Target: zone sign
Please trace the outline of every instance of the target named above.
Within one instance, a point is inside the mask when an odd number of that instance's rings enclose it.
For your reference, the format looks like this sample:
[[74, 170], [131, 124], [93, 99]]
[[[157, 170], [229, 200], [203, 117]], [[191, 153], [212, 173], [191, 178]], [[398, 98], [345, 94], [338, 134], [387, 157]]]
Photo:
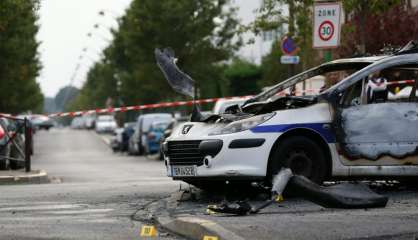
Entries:
[[314, 15], [313, 48], [334, 48], [339, 46], [340, 42], [340, 24], [341, 11], [342, 7], [340, 2], [331, 3], [331, 2], [325, 3], [314, 3]]

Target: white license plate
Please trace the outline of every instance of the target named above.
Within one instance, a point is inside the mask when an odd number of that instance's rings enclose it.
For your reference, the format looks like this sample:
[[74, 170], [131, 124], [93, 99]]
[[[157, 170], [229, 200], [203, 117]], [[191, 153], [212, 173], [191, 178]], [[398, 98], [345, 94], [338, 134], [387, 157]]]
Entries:
[[196, 176], [196, 166], [171, 166], [172, 174], [173, 177], [180, 176]]

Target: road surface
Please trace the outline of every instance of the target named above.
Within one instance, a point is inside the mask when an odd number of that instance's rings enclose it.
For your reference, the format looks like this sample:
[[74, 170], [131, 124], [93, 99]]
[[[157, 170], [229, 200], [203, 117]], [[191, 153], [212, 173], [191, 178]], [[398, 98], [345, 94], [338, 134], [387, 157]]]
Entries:
[[[147, 159], [143, 157], [114, 154], [99, 136], [91, 131], [79, 131], [67, 129], [53, 129], [49, 131], [38, 131], [35, 137], [35, 153], [32, 163], [32, 169], [45, 169], [52, 180], [50, 184], [17, 185], [0, 186], [1, 191], [0, 204], [0, 239], [140, 239], [140, 228], [146, 223], [132, 219], [136, 212], [151, 202], [166, 197], [179, 189], [179, 183], [174, 182], [165, 176], [165, 167], [161, 161]], [[182, 239], [165, 232], [161, 232], [161, 239]]]

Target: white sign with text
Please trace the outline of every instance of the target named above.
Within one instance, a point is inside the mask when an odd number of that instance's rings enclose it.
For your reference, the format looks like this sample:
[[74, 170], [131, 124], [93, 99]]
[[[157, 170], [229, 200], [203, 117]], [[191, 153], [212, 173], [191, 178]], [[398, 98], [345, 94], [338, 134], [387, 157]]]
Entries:
[[313, 48], [334, 48], [339, 46], [340, 42], [340, 38], [341, 24], [340, 20], [342, 7], [340, 2], [331, 3], [330, 2], [326, 3], [315, 3], [314, 8], [314, 17], [313, 40]]

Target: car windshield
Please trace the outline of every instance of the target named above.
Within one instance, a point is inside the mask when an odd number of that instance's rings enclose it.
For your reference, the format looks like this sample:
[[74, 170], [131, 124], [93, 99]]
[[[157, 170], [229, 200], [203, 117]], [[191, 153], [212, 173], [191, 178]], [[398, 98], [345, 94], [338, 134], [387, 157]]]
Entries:
[[285, 96], [316, 96], [342, 81], [347, 77], [372, 63], [372, 60], [369, 61], [352, 59], [352, 60], [341, 61], [334, 63], [325, 64], [311, 69], [296, 75], [272, 87], [267, 87], [267, 89], [261, 93], [246, 101], [244, 105], [255, 102], [267, 101], [270, 99], [274, 99]]
[[171, 122], [156, 122], [152, 124], [152, 129], [156, 131], [164, 131], [168, 126]]
[[110, 122], [114, 121], [114, 117], [112, 116], [99, 116], [98, 119], [98, 121], [103, 122]]

